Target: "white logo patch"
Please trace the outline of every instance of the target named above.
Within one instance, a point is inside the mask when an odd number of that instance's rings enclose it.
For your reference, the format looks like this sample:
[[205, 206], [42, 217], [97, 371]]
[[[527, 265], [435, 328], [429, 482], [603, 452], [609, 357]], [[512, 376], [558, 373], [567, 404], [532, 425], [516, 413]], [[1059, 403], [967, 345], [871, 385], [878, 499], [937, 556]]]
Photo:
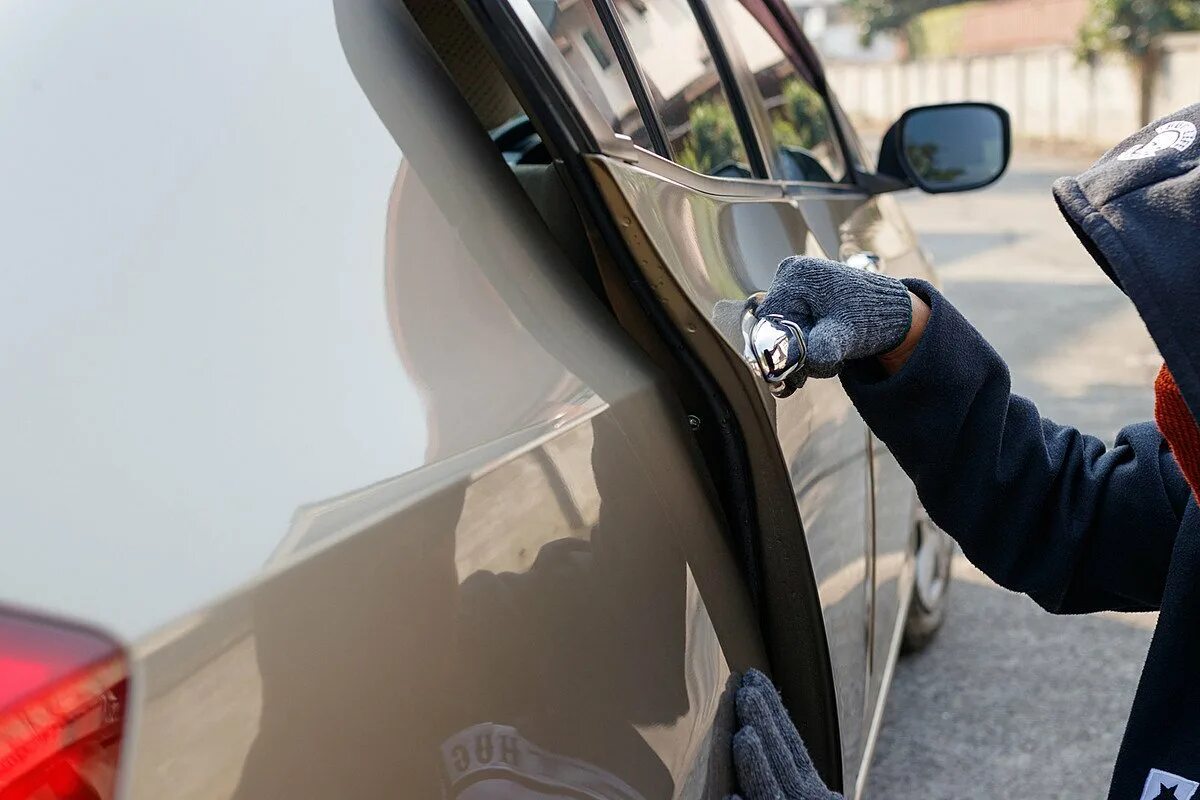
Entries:
[[1167, 123], [1157, 128], [1155, 137], [1148, 142], [1131, 147], [1118, 156], [1118, 160], [1126, 161], [1150, 158], [1172, 149], [1182, 152], [1190, 147], [1195, 141], [1197, 137], [1197, 128], [1191, 121], [1181, 120]]
[[1139, 800], [1191, 800], [1200, 784], [1196, 782], [1159, 769], [1151, 769]]

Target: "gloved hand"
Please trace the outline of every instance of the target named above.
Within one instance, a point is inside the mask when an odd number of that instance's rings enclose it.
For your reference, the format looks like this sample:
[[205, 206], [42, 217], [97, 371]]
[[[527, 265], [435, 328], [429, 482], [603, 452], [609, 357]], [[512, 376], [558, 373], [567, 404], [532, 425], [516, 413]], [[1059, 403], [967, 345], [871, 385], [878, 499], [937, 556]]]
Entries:
[[906, 287], [896, 279], [824, 259], [805, 256], [791, 256], [781, 263], [766, 297], [757, 309], [757, 317], [775, 314], [797, 324], [805, 332], [807, 355], [802, 370], [807, 377], [826, 378], [838, 374], [844, 362], [884, 354], [894, 349], [903, 342], [912, 322], [912, 304]]
[[[733, 738], [733, 758], [739, 784], [744, 800], [843, 800], [842, 796], [828, 789], [816, 771], [799, 734], [788, 715], [774, 686], [766, 676], [756, 670], [749, 670], [744, 674], [735, 699], [737, 717], [741, 727]], [[735, 795], [728, 800], [742, 800]]]

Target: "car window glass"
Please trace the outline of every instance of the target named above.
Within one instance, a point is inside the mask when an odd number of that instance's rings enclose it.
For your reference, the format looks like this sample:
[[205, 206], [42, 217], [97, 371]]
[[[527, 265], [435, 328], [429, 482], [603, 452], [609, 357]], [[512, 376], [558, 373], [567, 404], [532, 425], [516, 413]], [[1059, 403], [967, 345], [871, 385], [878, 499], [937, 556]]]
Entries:
[[616, 4], [631, 49], [639, 64], [667, 137], [673, 161], [698, 172], [725, 177], [748, 177], [752, 174], [747, 161], [746, 150], [725, 89], [720, 80], [709, 48], [687, 0], [619, 0]]
[[627, 135], [637, 144], [652, 150], [644, 123], [626, 78], [592, 3], [585, 0], [528, 0], [591, 100], [609, 119], [614, 131]]
[[782, 175], [787, 180], [826, 182], [840, 182], [846, 175], [845, 163], [830, 112], [824, 99], [801, 75], [770, 34], [738, 0], [725, 0], [722, 4], [730, 34], [740, 47], [754, 76], [771, 122], [771, 136]]

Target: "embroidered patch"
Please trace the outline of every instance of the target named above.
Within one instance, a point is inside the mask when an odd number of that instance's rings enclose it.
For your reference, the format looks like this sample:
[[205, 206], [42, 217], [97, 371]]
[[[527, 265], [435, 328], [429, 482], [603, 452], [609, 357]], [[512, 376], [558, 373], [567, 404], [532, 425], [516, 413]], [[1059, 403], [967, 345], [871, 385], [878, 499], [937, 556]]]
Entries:
[[1195, 141], [1197, 137], [1197, 128], [1192, 122], [1185, 120], [1180, 120], [1167, 123], [1157, 128], [1155, 136], [1148, 142], [1135, 145], [1119, 155], [1117, 159], [1123, 161], [1144, 159], [1153, 157], [1172, 149], [1182, 152], [1190, 147]]
[[1158, 769], [1151, 769], [1148, 776], [1139, 800], [1191, 800], [1200, 784], [1195, 781]]

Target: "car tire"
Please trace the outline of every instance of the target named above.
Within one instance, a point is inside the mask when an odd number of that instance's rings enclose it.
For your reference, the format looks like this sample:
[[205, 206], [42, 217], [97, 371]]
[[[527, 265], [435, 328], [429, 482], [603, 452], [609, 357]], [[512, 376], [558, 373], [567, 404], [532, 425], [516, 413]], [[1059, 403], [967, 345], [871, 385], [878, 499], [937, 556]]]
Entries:
[[922, 511], [918, 516], [914, 532], [915, 541], [914, 576], [912, 592], [901, 644], [902, 655], [919, 652], [931, 643], [943, 625], [947, 613], [952, 561], [956, 548], [955, 542]]

